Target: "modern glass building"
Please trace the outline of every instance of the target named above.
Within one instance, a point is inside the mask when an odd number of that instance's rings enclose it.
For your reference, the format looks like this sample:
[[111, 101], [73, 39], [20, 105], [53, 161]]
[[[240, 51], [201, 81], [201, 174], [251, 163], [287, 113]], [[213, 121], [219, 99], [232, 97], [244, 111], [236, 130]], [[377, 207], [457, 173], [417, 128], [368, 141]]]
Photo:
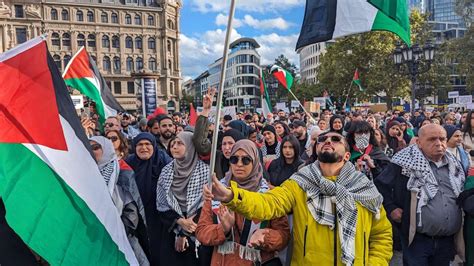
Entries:
[[457, 15], [455, 10], [456, 4], [456, 0], [426, 0], [426, 12], [430, 14], [429, 20], [439, 22], [457, 22], [461, 26], [465, 25], [465, 21], [461, 17]]

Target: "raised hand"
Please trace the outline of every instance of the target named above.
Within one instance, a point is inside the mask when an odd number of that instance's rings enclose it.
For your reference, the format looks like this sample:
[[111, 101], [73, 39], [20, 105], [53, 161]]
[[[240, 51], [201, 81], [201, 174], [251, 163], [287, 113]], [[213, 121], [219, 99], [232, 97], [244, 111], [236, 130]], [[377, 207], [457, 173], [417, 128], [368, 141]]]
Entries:
[[234, 212], [233, 212], [226, 207], [226, 206], [221, 205], [220, 204], [219, 209], [217, 214], [226, 235], [229, 232], [234, 225], [235, 223], [235, 217]]
[[212, 105], [213, 101], [216, 91], [216, 89], [211, 87], [209, 87], [207, 92], [205, 96], [204, 94], [203, 101], [203, 110], [211, 110]]
[[206, 200], [213, 200], [220, 201], [226, 203], [231, 201], [233, 197], [233, 192], [225, 186], [219, 181], [215, 175], [213, 175], [212, 184], [212, 192], [208, 185], [205, 185], [203, 191], [205, 201]]

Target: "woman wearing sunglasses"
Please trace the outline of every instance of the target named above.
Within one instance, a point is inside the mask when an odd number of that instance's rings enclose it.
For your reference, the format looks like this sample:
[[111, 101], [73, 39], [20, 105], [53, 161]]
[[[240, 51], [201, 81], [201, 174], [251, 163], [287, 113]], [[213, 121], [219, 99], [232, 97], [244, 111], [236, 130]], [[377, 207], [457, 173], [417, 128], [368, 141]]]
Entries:
[[161, 265], [199, 265], [201, 260], [206, 258], [202, 253], [206, 249], [201, 246], [196, 246], [196, 240], [194, 235], [203, 203], [202, 190], [208, 179], [209, 172], [209, 168], [204, 162], [200, 160], [192, 141], [193, 133], [189, 132], [180, 132], [170, 143], [170, 151], [174, 159], [164, 167], [158, 180], [156, 205], [159, 213], [159, 218], [162, 224], [159, 254]]
[[140, 265], [150, 265], [146, 254], [148, 251], [148, 240], [144, 220], [145, 218], [143, 205], [138, 192], [137, 186], [134, 180], [121, 174], [120, 165], [112, 143], [107, 138], [100, 136], [90, 137], [91, 148], [97, 163], [113, 202], [117, 209], [126, 230], [128, 239]]
[[[238, 266], [254, 265], [259, 261], [264, 265], [282, 265], [274, 253], [281, 250], [287, 245], [290, 234], [288, 223], [286, 216], [268, 221], [248, 220], [242, 215], [231, 211], [216, 201], [205, 201], [196, 231], [196, 236], [203, 245], [214, 246], [211, 266], [223, 265]], [[230, 186], [231, 181], [236, 183], [238, 187], [249, 191], [262, 193], [269, 190], [268, 185], [263, 177], [263, 170], [259, 160], [258, 151], [254, 143], [249, 140], [240, 140], [234, 146], [229, 160], [231, 164], [230, 170], [222, 181], [223, 185]]]
[[127, 140], [120, 131], [116, 130], [109, 130], [105, 135], [105, 137], [109, 139], [112, 143], [115, 151], [119, 160], [120, 161], [128, 156], [129, 151], [127, 150], [129, 149]]

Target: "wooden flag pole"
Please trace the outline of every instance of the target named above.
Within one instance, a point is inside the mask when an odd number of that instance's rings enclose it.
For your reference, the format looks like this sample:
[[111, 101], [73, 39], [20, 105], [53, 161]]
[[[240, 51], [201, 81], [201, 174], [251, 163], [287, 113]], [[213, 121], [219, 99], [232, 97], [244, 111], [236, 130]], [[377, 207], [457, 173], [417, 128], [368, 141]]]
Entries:
[[227, 62], [229, 50], [229, 44], [231, 36], [232, 31], [232, 27], [235, 11], [235, 0], [231, 0], [231, 2], [228, 20], [225, 40], [220, 78], [219, 87], [217, 94], [216, 112], [215, 121], [216, 125], [212, 139], [211, 155], [210, 160], [210, 166], [209, 177], [208, 182], [211, 187], [212, 183], [212, 179], [215, 169], [216, 157], [217, 153], [218, 133], [219, 126], [220, 120], [220, 108], [221, 110], [223, 96], [225, 79], [226, 76]]
[[308, 116], [309, 116], [313, 123], [316, 123], [316, 121], [313, 116], [309, 113], [301, 103], [294, 93], [290, 90], [287, 91], [293, 96], [300, 106]]

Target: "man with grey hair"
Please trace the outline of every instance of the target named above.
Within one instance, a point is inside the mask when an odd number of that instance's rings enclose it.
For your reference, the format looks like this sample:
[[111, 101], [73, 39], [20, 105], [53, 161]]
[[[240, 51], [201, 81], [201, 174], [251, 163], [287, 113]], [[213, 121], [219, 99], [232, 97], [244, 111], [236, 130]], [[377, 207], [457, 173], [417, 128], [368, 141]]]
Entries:
[[461, 165], [454, 155], [447, 151], [447, 134], [444, 128], [438, 125], [430, 124], [421, 128], [417, 142], [394, 155], [392, 162], [377, 178], [375, 182], [384, 199], [384, 206], [391, 219], [400, 231], [403, 253], [404, 265], [444, 265], [449, 266], [455, 255], [455, 236], [461, 228], [462, 222], [462, 212], [456, 201], [463, 188], [465, 180], [465, 175]]

